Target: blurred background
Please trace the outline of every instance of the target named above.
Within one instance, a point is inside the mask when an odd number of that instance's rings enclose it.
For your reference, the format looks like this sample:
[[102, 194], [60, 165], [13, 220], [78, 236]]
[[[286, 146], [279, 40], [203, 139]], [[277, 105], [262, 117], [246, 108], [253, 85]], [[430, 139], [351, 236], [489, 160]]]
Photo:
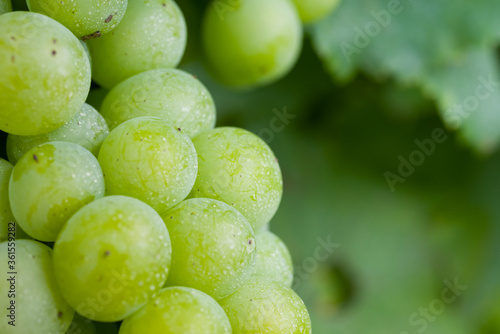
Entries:
[[294, 70], [278, 83], [251, 91], [233, 91], [220, 86], [205, 73], [199, 39], [201, 16], [208, 0], [178, 0], [188, 22], [189, 44], [181, 68], [196, 75], [213, 94], [218, 110], [218, 126], [231, 125], [251, 130], [267, 141], [279, 159], [284, 179], [284, 194], [280, 208], [270, 227], [289, 245], [295, 264], [295, 289], [305, 301], [311, 314], [314, 334], [412, 334], [416, 333], [437, 334], [500, 334], [500, 154], [497, 149], [500, 138], [500, 88], [498, 47], [500, 40], [500, 2], [495, 0], [442, 0], [434, 1], [344, 0], [332, 14], [320, 22], [307, 26], [302, 54]]
[[[284, 193], [280, 209], [271, 223], [271, 230], [283, 239], [291, 251], [295, 266], [294, 288], [304, 300], [310, 311], [314, 334], [500, 334], [500, 111], [500, 75], [499, 60], [500, 30], [500, 0], [344, 0], [332, 14], [320, 21], [305, 27], [304, 47], [298, 63], [290, 74], [275, 84], [250, 91], [234, 91], [220, 85], [205, 72], [199, 37], [201, 17], [209, 0], [178, 0], [188, 23], [188, 47], [180, 68], [197, 76], [212, 93], [218, 109], [218, 126], [238, 126], [257, 133], [271, 146], [279, 160], [284, 180]], [[89, 103], [98, 107], [106, 92], [94, 86]]]

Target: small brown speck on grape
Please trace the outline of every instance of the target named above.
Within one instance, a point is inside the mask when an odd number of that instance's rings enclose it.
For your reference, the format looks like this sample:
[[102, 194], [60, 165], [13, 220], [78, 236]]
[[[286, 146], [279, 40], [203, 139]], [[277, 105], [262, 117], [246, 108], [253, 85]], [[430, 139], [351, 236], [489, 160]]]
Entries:
[[105, 23], [108, 23], [112, 20], [113, 16], [114, 15], [110, 15], [106, 18]]
[[33, 158], [38, 164], [38, 157], [35, 153], [33, 156]]

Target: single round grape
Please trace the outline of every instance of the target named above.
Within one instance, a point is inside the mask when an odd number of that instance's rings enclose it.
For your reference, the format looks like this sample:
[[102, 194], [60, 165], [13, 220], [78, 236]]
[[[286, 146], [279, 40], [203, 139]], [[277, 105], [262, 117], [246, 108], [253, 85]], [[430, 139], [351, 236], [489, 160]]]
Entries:
[[112, 129], [129, 119], [142, 116], [157, 116], [172, 122], [183, 130], [191, 138], [204, 131], [211, 129], [215, 126], [216, 112], [215, 105], [211, 95], [202, 83], [190, 74], [176, 69], [156, 69], [138, 74], [122, 82], [113, 88], [105, 99], [101, 109], [102, 114]]
[[84, 104], [81, 110], [67, 123], [61, 127], [48, 133], [34, 136], [25, 136], [9, 135], [7, 139], [7, 153], [10, 161], [15, 163], [28, 151], [32, 148], [40, 144], [56, 141], [62, 141], [75, 143], [87, 149], [95, 156], [97, 156], [101, 145], [109, 132], [107, 124], [102, 115], [90, 105]]
[[222, 202], [210, 199], [200, 198], [184, 201], [167, 212], [162, 217], [171, 233], [173, 256], [170, 276], [167, 282], [167, 286], [183, 286], [195, 288], [208, 294], [216, 299], [223, 298], [233, 292], [249, 279], [255, 267], [255, 237], [251, 227], [243, 215], [230, 206]]
[[283, 186], [281, 173], [278, 162], [273, 153], [264, 141], [255, 135], [243, 129], [228, 127], [220, 127], [203, 133], [193, 139], [198, 156], [199, 170], [195, 184], [189, 197], [201, 197], [217, 199], [233, 206], [245, 216], [256, 232], [269, 222], [277, 210], [281, 199]]
[[0, 158], [0, 242], [7, 240], [11, 237], [11, 239], [29, 238], [16, 222], [11, 210], [9, 196], [8, 192], [10, 179], [13, 168], [13, 165], [9, 162]]
[[31, 12], [37, 12], [49, 16], [64, 25], [80, 39], [86, 39], [95, 38], [107, 33], [114, 29], [121, 21], [126, 11], [128, 0], [95, 0], [91, 1], [85, 0], [59, 1], [61, 0], [27, 0], [27, 4]]
[[126, 319], [125, 319], [120, 328], [120, 334], [147, 334], [170, 333], [195, 334], [232, 334], [231, 327], [228, 318], [224, 311], [221, 307], [213, 298], [202, 292], [194, 289], [183, 287], [172, 287], [161, 290], [155, 298], [151, 300], [141, 309]]
[[12, 11], [12, 5], [10, 0], [0, 0], [0, 14], [1, 14]]
[[260, 276], [272, 281], [278, 282], [288, 287], [292, 287], [293, 277], [293, 265], [291, 256], [288, 249], [282, 240], [270, 231], [262, 230], [256, 233], [257, 251], [257, 257], [255, 270], [253, 274], [255, 276]]
[[204, 17], [202, 29], [202, 39], [204, 51], [210, 67], [217, 79], [229, 86], [245, 88], [269, 84], [279, 79], [289, 72], [296, 62], [300, 53], [302, 45], [302, 26], [296, 8], [289, 0], [257, 0], [247, 1], [240, 0], [234, 1], [229, 6], [222, 1], [213, 1], [208, 7]]
[[268, 333], [311, 334], [311, 322], [307, 309], [300, 297], [291, 289], [279, 283], [257, 278], [253, 278], [232, 295], [220, 301], [220, 304], [226, 312], [229, 318], [233, 330], [233, 334]]
[[179, 63], [185, 50], [187, 37], [187, 30], [183, 14], [173, 0], [134, 0], [129, 3], [125, 16], [119, 26], [111, 33], [97, 39], [89, 40], [88, 44], [93, 60], [93, 78], [97, 83], [106, 88], [111, 88], [125, 79], [139, 73], [156, 68], [175, 68]]
[[80, 208], [96, 199], [104, 196], [104, 181], [102, 172], [97, 160], [90, 152], [79, 145], [67, 142], [50, 142], [35, 147], [28, 151], [16, 164], [12, 173], [9, 188], [9, 195], [12, 211], [16, 220], [31, 237], [43, 241], [54, 241], [63, 225]]
[[49, 132], [61, 126], [72, 118], [81, 108], [89, 91], [91, 76], [89, 60], [81, 43], [69, 30], [56, 21], [44, 15], [28, 12], [10, 12], [0, 16], [0, 25], [2, 29], [0, 36], [0, 109], [0, 130], [17, 135], [35, 135]]
[[[0, 306], [2, 310], [2, 321], [0, 321], [0, 334], [36, 334], [41, 333], [64, 334], [71, 324], [75, 312], [63, 298], [57, 286], [52, 265], [52, 250], [44, 244], [30, 240], [17, 240], [14, 247], [13, 242], [7, 242], [0, 243], [0, 253], [6, 259], [1, 262], [2, 278], [0, 282]], [[14, 271], [9, 265], [7, 254], [15, 252], [15, 258]], [[11, 301], [15, 301], [15, 319], [9, 317], [12, 311], [8, 310], [11, 305]], [[9, 296], [9, 290], [15, 290], [15, 296]], [[8, 321], [14, 320], [15, 327], [8, 324]], [[10, 272], [16, 272], [16, 275], [6, 274]], [[14, 276], [14, 280], [8, 280]]]
[[12, 9], [15, 11], [28, 11], [28, 6], [27, 8], [26, 0], [12, 0]]
[[138, 117], [123, 123], [112, 131], [102, 144], [98, 159], [105, 175], [106, 193], [110, 195], [124, 195], [138, 198], [151, 206], [160, 213], [185, 199], [192, 188], [196, 178], [198, 164], [195, 149], [189, 137], [171, 123], [163, 119], [154, 117]]
[[123, 196], [109, 196], [97, 200], [89, 204], [73, 215], [61, 231], [54, 245], [54, 270], [61, 293], [71, 306], [80, 314], [90, 319], [107, 322], [113, 322], [122, 320], [140, 308], [161, 289], [168, 275], [171, 258], [171, 247], [169, 234], [161, 218], [151, 207], [136, 199]]
[[303, 23], [310, 23], [319, 20], [327, 15], [331, 12], [340, 4], [340, 0], [293, 0], [298, 10], [299, 15]]

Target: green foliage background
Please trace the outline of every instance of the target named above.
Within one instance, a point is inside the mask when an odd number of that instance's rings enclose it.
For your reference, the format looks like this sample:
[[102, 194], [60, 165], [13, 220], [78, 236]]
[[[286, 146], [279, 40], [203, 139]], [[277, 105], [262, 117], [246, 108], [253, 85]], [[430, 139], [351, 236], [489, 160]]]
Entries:
[[[217, 84], [205, 72], [199, 43], [200, 19], [208, 0], [178, 0], [188, 22], [189, 44], [181, 68], [195, 74], [212, 92], [218, 108], [218, 126], [228, 125], [243, 127], [263, 136], [278, 113], [291, 115], [280, 131], [275, 131], [269, 143], [279, 159], [284, 178], [285, 190], [281, 206], [270, 228], [288, 244], [300, 276], [296, 277], [296, 288], [310, 310], [314, 334], [498, 334], [500, 329], [500, 154], [497, 149], [500, 138], [500, 85], [463, 118], [459, 129], [454, 128], [447, 115], [475, 94], [481, 78], [500, 83], [498, 48], [500, 40], [500, 0], [400, 0], [397, 13], [387, 16], [396, 0], [344, 0], [336, 11], [322, 21], [307, 27], [303, 53], [292, 73], [276, 84], [251, 91], [232, 91]], [[430, 139], [433, 129], [444, 129], [447, 138], [402, 182], [396, 183], [392, 192], [384, 175], [388, 171], [397, 175], [401, 157], [407, 159], [418, 148], [414, 140]], [[457, 299], [426, 319], [421, 312], [439, 300], [446, 281], [456, 280], [467, 287]], [[327, 239], [339, 245], [326, 260], [313, 260], [317, 248]], [[97, 105], [106, 92], [94, 88], [89, 103]], [[113, 332], [114, 325], [102, 326], [101, 332]], [[360, 44], [362, 33], [368, 37]]]
[[[207, 1], [179, 1], [188, 21], [190, 41], [182, 68], [197, 75], [213, 93], [218, 109], [218, 125], [241, 126], [269, 138], [267, 130], [278, 111], [294, 115], [281, 131], [276, 131], [269, 143], [279, 159], [284, 174], [285, 190], [282, 204], [270, 227], [289, 245], [298, 271], [304, 272], [297, 289], [310, 309], [314, 333], [401, 334], [425, 333], [430, 334], [500, 333], [500, 204], [500, 155], [496, 150], [500, 137], [500, 85], [464, 118], [459, 129], [454, 129], [444, 121], [446, 113], [475, 93], [480, 77], [500, 83], [497, 46], [500, 39], [500, 2], [492, 0], [401, 0], [399, 14], [391, 14], [390, 20], [365, 46], [347, 58], [341, 46], [347, 43], [354, 46], [357, 32], [390, 8], [390, 0], [344, 0], [338, 9], [323, 21], [307, 27], [303, 54], [292, 73], [276, 84], [249, 92], [235, 92], [218, 85], [204, 72], [198, 37], [201, 13]], [[402, 183], [397, 183], [393, 193], [383, 175], [388, 171], [398, 174], [399, 156], [406, 158], [417, 148], [415, 141], [430, 138], [433, 129], [444, 129], [447, 139]], [[467, 288], [455, 301], [426, 319], [420, 312], [424, 308], [432, 308], [448, 281], [456, 280]], [[317, 261], [317, 269], [310, 265], [316, 249], [328, 237], [339, 246], [326, 261]]]

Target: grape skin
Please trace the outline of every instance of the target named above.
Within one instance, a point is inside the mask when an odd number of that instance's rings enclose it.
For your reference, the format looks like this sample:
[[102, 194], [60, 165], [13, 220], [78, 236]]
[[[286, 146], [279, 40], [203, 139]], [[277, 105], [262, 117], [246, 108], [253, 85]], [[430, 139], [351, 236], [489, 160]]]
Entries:
[[161, 290], [157, 297], [148, 302], [148, 304], [128, 318], [124, 320], [120, 328], [120, 334], [154, 334], [161, 333], [204, 334], [232, 334], [231, 327], [226, 314], [219, 304], [212, 298], [203, 292], [194, 289], [183, 287], [172, 287]]
[[91, 76], [89, 60], [81, 43], [69, 30], [59, 23], [48, 17], [37, 13], [25, 12], [11, 12], [0, 15], [0, 25], [3, 30], [0, 38], [0, 71], [0, 130], [17, 135], [35, 135], [49, 132], [61, 126], [72, 118], [81, 108], [89, 91]]
[[291, 287], [293, 280], [293, 268], [292, 259], [287, 247], [281, 239], [270, 231], [262, 230], [256, 234], [257, 248], [257, 257], [255, 270], [252, 276], [258, 276], [263, 277], [269, 280], [283, 284], [284, 286]]
[[111, 88], [125, 79], [139, 73], [156, 68], [172, 68], [178, 65], [183, 55], [186, 46], [187, 36], [187, 30], [184, 18], [182, 13], [174, 1], [170, 0], [134, 0], [129, 3], [126, 13], [119, 26], [111, 33], [87, 42], [93, 59], [93, 80], [105, 88]]
[[105, 176], [106, 190], [107, 195], [124, 195], [137, 198], [150, 205], [160, 213], [180, 202], [188, 195], [195, 181], [198, 166], [195, 149], [189, 137], [171, 123], [163, 119], [154, 117], [138, 117], [123, 123], [112, 131], [104, 141], [101, 147], [98, 158]]
[[26, 153], [14, 167], [9, 185], [9, 195], [12, 211], [16, 220], [26, 232], [32, 237], [42, 241], [54, 241], [63, 225], [77, 210], [97, 198], [104, 196], [104, 181], [101, 169], [96, 158], [87, 150], [76, 144], [65, 142], [50, 142], [35, 147]]
[[101, 108], [102, 114], [112, 129], [129, 119], [142, 116], [157, 116], [172, 122], [183, 130], [191, 138], [204, 131], [212, 129], [215, 125], [216, 115], [215, 105], [211, 95], [202, 83], [190, 74], [177, 69], [156, 69], [141, 73], [127, 79], [113, 88], [106, 97]]
[[240, 213], [230, 206], [222, 202], [210, 199], [198, 198], [184, 201], [167, 212], [162, 217], [170, 232], [174, 257], [172, 261], [172, 272], [167, 282], [167, 286], [185, 286], [194, 288], [204, 292], [216, 299], [222, 298], [232, 293], [248, 279], [254, 270], [256, 250], [254, 233], [248, 222]]
[[269, 222], [277, 210], [281, 199], [283, 187], [281, 173], [278, 162], [273, 153], [264, 141], [252, 133], [243, 129], [228, 127], [222, 127], [204, 132], [193, 139], [193, 143], [196, 149], [198, 156], [199, 169], [197, 179], [189, 197], [200, 197], [211, 198], [222, 201], [234, 207], [245, 216], [256, 232]]
[[54, 245], [54, 270], [61, 292], [70, 305], [80, 314], [93, 320], [108, 322], [120, 321], [142, 307], [148, 299], [155, 296], [164, 284], [169, 272], [171, 257], [171, 245], [168, 231], [160, 216], [148, 205], [136, 199], [123, 196], [108, 196], [92, 202], [74, 214], [64, 227]]
[[253, 278], [232, 295], [220, 301], [220, 304], [226, 312], [229, 318], [234, 334], [267, 333], [311, 334], [311, 321], [307, 310], [303, 302], [300, 298], [293, 290], [278, 283], [259, 278]]
[[331, 12], [340, 4], [340, 0], [293, 0], [298, 10], [301, 20], [305, 24], [320, 20]]
[[[64, 334], [71, 324], [74, 315], [74, 311], [63, 298], [57, 286], [52, 266], [52, 251], [48, 246], [32, 240], [16, 240], [15, 245], [15, 268], [17, 273], [16, 282], [16, 318], [15, 327], [8, 325], [6, 316], [0, 323], [0, 334], [37, 334], [41, 333]], [[2, 314], [7, 314], [7, 308], [13, 298], [9, 298], [7, 293], [10, 288], [6, 273], [13, 271], [8, 268], [7, 256], [9, 248], [13, 248], [12, 243], [6, 242], [0, 243], [0, 252], [5, 258], [1, 263], [3, 277], [0, 281], [0, 307], [4, 310]]]
[[91, 1], [85, 0], [73, 0], [69, 1], [51, 0], [27, 0], [27, 4], [30, 11], [40, 13], [48, 16], [61, 23], [74, 33], [77, 38], [92, 38], [91, 36], [97, 37], [107, 33], [114, 29], [120, 22], [124, 15], [128, 4], [128, 0], [95, 0]]
[[288, 0], [258, 0], [246, 1], [235, 1], [227, 8], [221, 9], [221, 2], [215, 1], [208, 7], [203, 19], [202, 34], [203, 49], [211, 70], [217, 79], [227, 86], [239, 88], [250, 88], [269, 84], [279, 79], [288, 73], [297, 61], [302, 47], [302, 26], [295, 6]]
[[8, 223], [14, 221], [14, 217], [11, 210], [10, 205], [8, 194], [8, 188], [10, 177], [13, 167], [11, 163], [5, 160], [0, 158], [0, 241], [3, 241], [7, 240], [8, 234]]
[[[10, 205], [9, 195], [8, 192], [10, 179], [13, 168], [13, 165], [9, 162], [5, 160], [0, 158], [0, 242], [7, 240], [9, 235], [9, 228], [12, 229], [13, 225], [8, 223], [15, 223], [15, 239], [19, 239], [23, 238], [24, 239], [29, 237], [26, 234], [15, 221]], [[10, 231], [12, 236], [14, 232]]]
[[97, 157], [101, 145], [109, 132], [107, 124], [102, 115], [90, 105], [84, 104], [81, 110], [68, 122], [59, 128], [48, 133], [35, 136], [19, 136], [10, 134], [7, 139], [7, 152], [9, 160], [15, 164], [27, 151], [36, 146], [47, 142], [60, 141], [72, 142], [85, 148]]

